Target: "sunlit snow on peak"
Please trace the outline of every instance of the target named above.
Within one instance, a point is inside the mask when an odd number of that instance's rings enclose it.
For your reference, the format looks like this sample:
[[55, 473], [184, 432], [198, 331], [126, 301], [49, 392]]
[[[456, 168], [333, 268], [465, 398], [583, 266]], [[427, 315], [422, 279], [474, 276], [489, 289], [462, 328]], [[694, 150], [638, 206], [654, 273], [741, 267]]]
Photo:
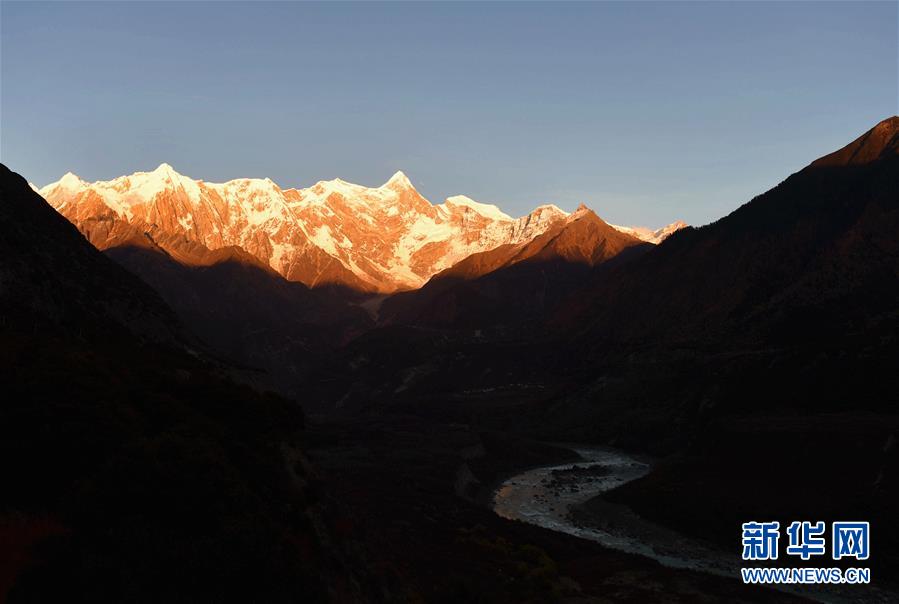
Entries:
[[[452, 196], [435, 206], [416, 191], [406, 174], [399, 170], [379, 187], [367, 187], [340, 179], [322, 180], [309, 187], [283, 190], [269, 178], [243, 178], [215, 184], [181, 175], [170, 165], [164, 162], [151, 172], [138, 172], [111, 180], [87, 183], [71, 172], [39, 191], [51, 205], [76, 223], [108, 219], [110, 210], [123, 225], [123, 232], [158, 230], [213, 249], [234, 245], [241, 247], [288, 278], [314, 284], [329, 266], [355, 279], [378, 292], [419, 287], [433, 275], [472, 254], [507, 244], [522, 245], [562, 221], [575, 218], [552, 204], [543, 205], [521, 218], [512, 218], [495, 205], [480, 202], [463, 195]], [[331, 258], [312, 274], [298, 269], [310, 256]], [[672, 227], [648, 233], [631, 229], [632, 235], [661, 239]], [[101, 248], [107, 241], [93, 241]], [[96, 230], [96, 237], [108, 231]]]
[[467, 207], [481, 215], [495, 220], [508, 221], [513, 220], [512, 217], [501, 211], [496, 205], [480, 203], [464, 195], [457, 195], [446, 198], [446, 203], [451, 205], [458, 206]]
[[383, 186], [384, 187], [392, 186], [404, 188], [411, 188], [413, 185], [409, 179], [403, 171], [396, 171], [391, 177]]

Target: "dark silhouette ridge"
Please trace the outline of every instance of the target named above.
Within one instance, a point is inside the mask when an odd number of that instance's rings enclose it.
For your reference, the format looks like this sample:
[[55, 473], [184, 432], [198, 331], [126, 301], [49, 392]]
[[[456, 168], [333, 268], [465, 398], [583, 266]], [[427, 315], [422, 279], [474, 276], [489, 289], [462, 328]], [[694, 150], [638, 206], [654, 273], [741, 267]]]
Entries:
[[0, 310], [0, 369], [4, 391], [0, 411], [0, 473], [4, 478], [0, 503], [0, 599], [11, 602], [71, 601], [206, 602], [367, 600], [378, 592], [361, 548], [349, 538], [334, 539], [338, 527], [350, 523], [324, 494], [301, 449], [304, 419], [300, 408], [293, 402], [237, 385], [221, 376], [228, 369], [186, 348], [193, 342], [155, 291], [96, 250], [17, 175], [0, 165]]
[[77, 337], [84, 337], [130, 333], [141, 338], [161, 342], [175, 343], [181, 335], [175, 316], [152, 289], [128, 272], [98, 253], [69, 222], [59, 216], [40, 196], [33, 192], [23, 178], [0, 164], [0, 182], [2, 197], [0, 220], [4, 225], [3, 236], [0, 240], [0, 254], [4, 258], [0, 290], [0, 307], [5, 325], [37, 332], [63, 333]]
[[814, 308], [816, 313], [834, 313], [844, 320], [890, 310], [895, 301], [897, 241], [897, 175], [899, 118], [889, 118], [842, 149], [819, 160], [717, 222], [699, 229], [686, 229], [669, 238], [639, 262], [596, 285], [564, 311], [568, 320], [592, 322], [596, 332], [619, 338], [671, 336], [689, 338], [718, 329], [736, 329], [743, 333], [766, 329], [765, 337], [778, 337], [794, 317], [801, 322], [802, 308]]

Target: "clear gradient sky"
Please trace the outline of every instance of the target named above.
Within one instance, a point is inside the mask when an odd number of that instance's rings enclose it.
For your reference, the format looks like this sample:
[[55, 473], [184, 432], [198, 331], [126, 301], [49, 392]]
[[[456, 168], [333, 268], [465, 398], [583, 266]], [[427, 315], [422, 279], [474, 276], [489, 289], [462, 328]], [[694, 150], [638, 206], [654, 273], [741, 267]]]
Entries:
[[584, 3], [415, 4], [345, 3], [48, 3], [3, 1], [1, 11], [0, 142], [1, 161], [41, 186], [71, 170], [88, 180], [106, 179], [170, 162], [180, 173], [209, 181], [268, 176], [285, 188], [336, 177], [376, 186], [400, 168], [435, 203], [452, 194], [465, 194], [519, 216], [539, 203], [552, 202], [570, 210], [583, 201], [611, 222], [656, 226], [681, 218], [698, 225], [718, 218], [816, 158], [844, 144], [885, 117], [899, 112], [899, 16], [896, 2]]

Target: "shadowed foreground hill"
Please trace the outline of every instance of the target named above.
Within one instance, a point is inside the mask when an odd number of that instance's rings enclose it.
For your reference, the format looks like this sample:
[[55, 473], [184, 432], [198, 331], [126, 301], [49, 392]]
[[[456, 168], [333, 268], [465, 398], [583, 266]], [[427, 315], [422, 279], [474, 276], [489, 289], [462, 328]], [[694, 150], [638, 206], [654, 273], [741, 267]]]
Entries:
[[300, 448], [304, 420], [297, 404], [232, 384], [214, 366], [191, 352], [173, 314], [146, 285], [98, 252], [18, 176], [0, 166], [0, 309], [0, 359], [4, 388], [0, 412], [0, 545], [0, 597], [12, 602], [83, 601], [267, 601], [365, 600], [370, 592], [362, 570], [366, 565], [351, 538], [333, 539], [334, 525], [350, 526], [328, 505]]

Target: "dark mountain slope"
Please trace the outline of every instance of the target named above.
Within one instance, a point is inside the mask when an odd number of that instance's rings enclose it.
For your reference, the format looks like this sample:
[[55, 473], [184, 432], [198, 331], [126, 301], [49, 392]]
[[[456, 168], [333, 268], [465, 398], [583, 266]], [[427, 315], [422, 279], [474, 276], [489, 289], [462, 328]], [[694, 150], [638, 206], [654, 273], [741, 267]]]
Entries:
[[[143, 339], [172, 343], [176, 342], [179, 330], [175, 316], [154, 291], [141, 281], [101, 255], [85, 240], [74, 226], [64, 220], [29, 187], [26, 182], [3, 166], [0, 181], [3, 202], [0, 206], [0, 219], [3, 225], [3, 236], [0, 240], [0, 307], [5, 326], [77, 337], [82, 336], [129, 332]], [[40, 323], [28, 324], [23, 322], [38, 319]]]
[[2, 225], [0, 363], [4, 393], [0, 405], [0, 599], [16, 602], [77, 601], [105, 602], [314, 601], [367, 599], [366, 561], [351, 539], [333, 539], [338, 521], [346, 535], [350, 523], [334, 514], [301, 450], [303, 417], [297, 404], [239, 386], [221, 377], [219, 367], [186, 352], [173, 315], [150, 288], [98, 252], [26, 185], [26, 181], [3, 166], [0, 170], [0, 221]]
[[897, 147], [899, 119], [891, 117], [840, 151], [819, 160], [726, 217], [704, 228], [679, 231], [634, 265], [594, 285], [592, 292], [564, 309], [571, 323], [582, 321], [591, 325], [592, 334], [624, 340], [646, 337], [700, 339], [713, 332], [726, 331], [731, 338], [815, 338], [814, 328], [834, 329], [827, 321], [847, 322], [895, 310], [899, 261], [899, 177]]

